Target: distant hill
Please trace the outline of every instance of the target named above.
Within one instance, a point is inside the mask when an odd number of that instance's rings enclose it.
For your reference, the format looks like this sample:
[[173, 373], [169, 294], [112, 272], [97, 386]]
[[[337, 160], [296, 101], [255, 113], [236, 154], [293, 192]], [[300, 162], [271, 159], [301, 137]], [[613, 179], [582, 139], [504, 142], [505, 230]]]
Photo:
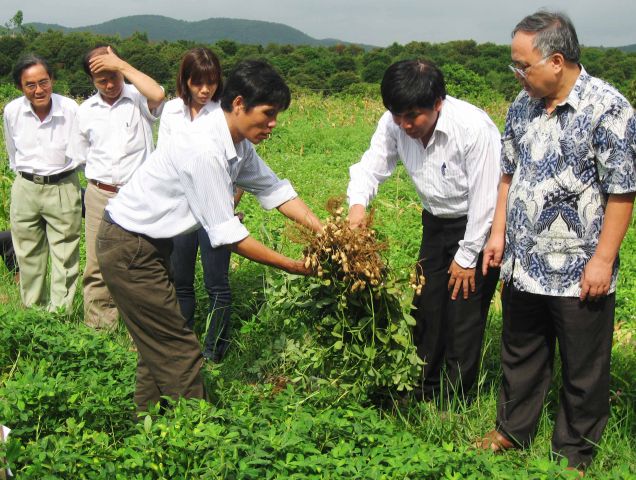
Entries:
[[635, 52], [636, 52], [636, 44], [631, 44], [633, 45], [621, 46], [623, 47], [618, 47], [618, 49], [628, 53]]
[[164, 40], [168, 41], [187, 40], [209, 44], [215, 43], [219, 40], [231, 40], [244, 44], [257, 44], [266, 45], [271, 43], [280, 44], [323, 46], [349, 43], [334, 39], [316, 39], [294, 28], [278, 23], [251, 20], [224, 18], [212, 18], [194, 22], [179, 20], [168, 17], [156, 15], [135, 15], [111, 20], [100, 24], [70, 28], [55, 24], [33, 23], [26, 24], [39, 31], [58, 30], [66, 32], [74, 32], [83, 31], [108, 35], [119, 35], [123, 38], [129, 37], [135, 32], [145, 32], [150, 40], [159, 41]]

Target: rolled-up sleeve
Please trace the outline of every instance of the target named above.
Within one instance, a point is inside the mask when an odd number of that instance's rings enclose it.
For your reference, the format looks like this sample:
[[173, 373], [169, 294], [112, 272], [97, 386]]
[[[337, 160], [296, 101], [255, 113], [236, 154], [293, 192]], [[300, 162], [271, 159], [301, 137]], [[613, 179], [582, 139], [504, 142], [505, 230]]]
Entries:
[[204, 227], [210, 239], [213, 248], [238, 242], [249, 236], [249, 233], [245, 226], [241, 223], [238, 217], [234, 216], [233, 218], [222, 223], [221, 224], [211, 225]]
[[[234, 214], [233, 184], [226, 159], [222, 153], [214, 150], [206, 150], [179, 159], [181, 166], [177, 170], [190, 209], [195, 218], [208, 233], [212, 247], [217, 247], [238, 242], [247, 237], [249, 233]], [[174, 143], [170, 148], [175, 156]]]

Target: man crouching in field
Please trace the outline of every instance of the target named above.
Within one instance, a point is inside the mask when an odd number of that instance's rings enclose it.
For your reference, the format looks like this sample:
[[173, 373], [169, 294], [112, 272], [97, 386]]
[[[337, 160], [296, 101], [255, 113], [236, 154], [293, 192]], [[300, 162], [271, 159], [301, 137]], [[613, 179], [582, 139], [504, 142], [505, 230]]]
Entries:
[[186, 326], [168, 270], [173, 237], [204, 227], [213, 247], [226, 246], [242, 256], [296, 274], [306, 275], [310, 273], [302, 261], [295, 261], [271, 250], [251, 237], [234, 212], [234, 185], [254, 194], [265, 209], [276, 208], [287, 217], [315, 231], [321, 230], [320, 221], [298, 196], [288, 181], [279, 179], [257, 154], [253, 145], [265, 140], [275, 127], [278, 113], [289, 107], [290, 95], [288, 87], [272, 67], [263, 62], [251, 61], [240, 63], [229, 76], [220, 99], [221, 105], [205, 129], [193, 129], [174, 136], [151, 156], [107, 205], [97, 238], [97, 258], [106, 283], [137, 347], [139, 355], [135, 401], [140, 412], [159, 401], [161, 396], [195, 398], [204, 398], [204, 390], [200, 372], [203, 357], [195, 334]]
[[381, 84], [383, 102], [388, 111], [381, 118], [369, 148], [358, 163], [350, 167], [350, 182], [348, 187], [349, 221], [354, 228], [363, 220], [366, 207], [377, 193], [379, 185], [390, 176], [400, 159], [413, 180], [423, 207], [422, 218], [423, 232], [418, 263], [427, 281], [420, 296], [415, 296], [413, 314], [416, 320], [414, 339], [420, 356], [425, 362], [420, 393], [425, 400], [440, 397], [442, 387], [449, 394], [463, 395], [471, 388], [477, 376], [482, 342], [489, 306], [498, 278], [498, 271], [491, 271], [484, 277], [476, 266], [481, 264], [481, 253], [493, 218], [499, 174], [500, 134], [486, 113], [470, 104], [446, 95], [443, 74], [434, 64], [425, 61], [414, 60], [397, 62], [387, 69]]

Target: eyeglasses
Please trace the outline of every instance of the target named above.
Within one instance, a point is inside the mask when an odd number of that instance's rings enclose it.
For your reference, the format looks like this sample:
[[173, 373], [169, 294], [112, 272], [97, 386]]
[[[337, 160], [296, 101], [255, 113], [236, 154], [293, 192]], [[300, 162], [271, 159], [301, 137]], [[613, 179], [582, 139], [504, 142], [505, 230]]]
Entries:
[[38, 86], [42, 89], [46, 89], [50, 87], [51, 85], [51, 80], [49, 79], [44, 79], [34, 83], [36, 82], [31, 82], [24, 84], [23, 88], [26, 90], [31, 92], [36, 90]]
[[553, 54], [551, 54], [545, 57], [544, 57], [539, 61], [532, 65], [529, 65], [523, 68], [516, 67], [512, 64], [508, 65], [510, 69], [515, 75], [519, 75], [522, 78], [527, 79], [527, 72], [532, 68], [546, 62], [549, 58], [553, 56]]

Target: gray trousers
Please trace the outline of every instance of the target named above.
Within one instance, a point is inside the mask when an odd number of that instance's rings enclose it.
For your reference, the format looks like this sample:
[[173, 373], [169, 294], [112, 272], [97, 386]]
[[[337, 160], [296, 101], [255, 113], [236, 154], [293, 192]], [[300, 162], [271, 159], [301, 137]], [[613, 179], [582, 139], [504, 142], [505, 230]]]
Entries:
[[106, 216], [101, 223], [96, 242], [96, 253], [102, 275], [138, 351], [138, 361], [135, 400], [138, 411], [146, 411], [149, 405], [159, 402], [161, 396], [193, 398], [205, 398], [204, 387], [200, 373], [203, 359], [198, 341], [194, 333], [186, 327], [186, 321], [181, 313], [174, 286], [169, 275], [169, 262], [172, 246], [171, 239], [154, 239], [128, 231], [113, 223]]

